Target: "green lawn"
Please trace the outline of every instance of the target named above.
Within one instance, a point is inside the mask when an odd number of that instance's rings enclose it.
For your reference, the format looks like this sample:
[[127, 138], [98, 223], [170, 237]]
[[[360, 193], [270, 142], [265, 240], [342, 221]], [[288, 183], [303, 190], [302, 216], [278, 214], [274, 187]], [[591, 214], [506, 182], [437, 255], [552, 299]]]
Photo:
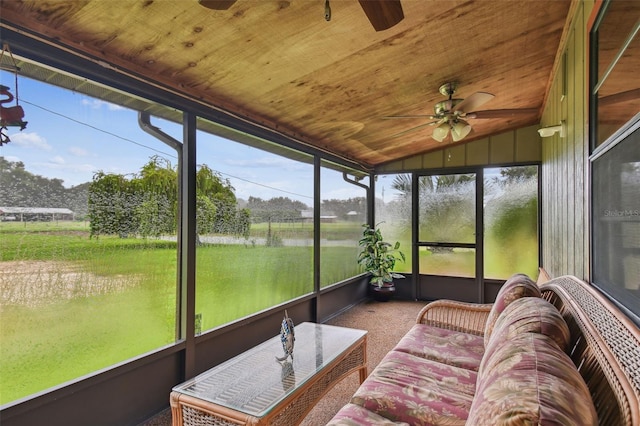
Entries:
[[[80, 377], [175, 342], [177, 251], [175, 242], [149, 239], [107, 237], [89, 238], [88, 224], [79, 222], [0, 223], [0, 376], [0, 405]], [[200, 245], [196, 252], [196, 312], [202, 314], [202, 329], [206, 330], [251, 314], [313, 291], [313, 247], [268, 247], [250, 243], [251, 239], [267, 235], [267, 224], [252, 226], [252, 236], [244, 245]], [[340, 281], [359, 272], [355, 262], [357, 247], [322, 247], [321, 252], [321, 286]], [[494, 250], [498, 255], [487, 263], [487, 271], [504, 275], [514, 264], [524, 272], [535, 274], [531, 251], [537, 247], [521, 237], [518, 244], [511, 247], [487, 245], [487, 251]], [[351, 224], [322, 224], [323, 239], [357, 241], [362, 228]], [[310, 224], [294, 224], [289, 226], [272, 225], [271, 232], [281, 238], [308, 239], [312, 236]], [[469, 263], [469, 253], [458, 253], [431, 264], [440, 269], [451, 269], [456, 262]], [[409, 255], [406, 264], [398, 264], [401, 271], [411, 271]], [[421, 264], [424, 256], [435, 256], [421, 251]], [[504, 261], [506, 254], [516, 261]]]
[[[0, 310], [0, 403], [6, 403], [93, 372], [174, 342], [175, 332], [177, 253], [175, 242], [129, 238], [125, 239], [110, 236], [90, 239], [86, 225], [79, 223], [0, 223], [1, 252], [0, 257], [0, 287], [2, 294]], [[197, 248], [196, 278], [197, 282], [196, 309], [202, 316], [202, 329], [206, 330], [251, 314], [313, 291], [313, 247], [267, 247], [248, 243], [244, 245], [204, 245]], [[354, 270], [354, 249], [347, 246], [321, 250], [324, 261], [337, 265], [325, 279], [347, 273], [345, 268]], [[305, 225], [298, 237], [309, 230]], [[282, 233], [274, 226], [272, 232]], [[286, 239], [297, 233], [289, 232]]]

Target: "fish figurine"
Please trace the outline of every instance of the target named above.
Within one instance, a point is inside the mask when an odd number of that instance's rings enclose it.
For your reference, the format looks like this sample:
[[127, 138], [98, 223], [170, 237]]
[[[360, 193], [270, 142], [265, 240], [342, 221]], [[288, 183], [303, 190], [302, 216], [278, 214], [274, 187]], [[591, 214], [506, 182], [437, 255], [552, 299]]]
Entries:
[[284, 357], [276, 357], [277, 360], [281, 362], [286, 360], [290, 355], [293, 362], [293, 352], [295, 339], [294, 324], [292, 319], [288, 315], [285, 309], [285, 315], [282, 321], [281, 328], [280, 337], [284, 352]]

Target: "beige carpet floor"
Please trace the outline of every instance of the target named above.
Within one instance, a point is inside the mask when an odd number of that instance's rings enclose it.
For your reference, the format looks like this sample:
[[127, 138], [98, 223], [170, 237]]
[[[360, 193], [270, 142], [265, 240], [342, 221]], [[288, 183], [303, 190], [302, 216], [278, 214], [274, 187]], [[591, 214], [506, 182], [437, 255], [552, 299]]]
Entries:
[[[426, 302], [400, 301], [392, 300], [388, 302], [366, 301], [327, 322], [329, 324], [366, 330], [368, 331], [367, 344], [367, 362], [370, 373], [384, 356], [414, 324], [418, 313]], [[340, 382], [324, 396], [302, 422], [300, 426], [316, 426], [325, 425], [341, 407], [347, 403], [359, 385], [358, 373], [353, 373]], [[167, 410], [139, 426], [171, 426], [171, 413]]]

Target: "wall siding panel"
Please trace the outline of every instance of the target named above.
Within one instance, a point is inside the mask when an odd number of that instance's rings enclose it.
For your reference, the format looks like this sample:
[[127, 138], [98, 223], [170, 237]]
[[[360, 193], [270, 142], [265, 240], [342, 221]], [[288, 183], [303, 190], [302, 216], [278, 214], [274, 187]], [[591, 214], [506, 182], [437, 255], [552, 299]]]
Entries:
[[376, 168], [375, 173], [386, 173], [419, 170], [440, 169], [452, 167], [495, 165], [505, 165], [521, 163], [531, 163], [540, 162], [542, 158], [541, 139], [537, 133], [538, 125], [535, 125], [509, 131], [486, 138], [460, 144], [446, 146], [441, 149], [410, 157], [400, 161], [391, 162]]
[[586, 76], [587, 70], [588, 29], [587, 21], [593, 7], [593, 1], [579, 2], [572, 23], [572, 27], [567, 37], [564, 52], [565, 57], [560, 63], [552, 84], [542, 117], [541, 126], [550, 126], [566, 121], [566, 136], [562, 137], [557, 134], [542, 141], [542, 266], [553, 276], [571, 274], [589, 280], [588, 242], [589, 238], [588, 213], [588, 187], [587, 172], [588, 150], [587, 129], [588, 81]]

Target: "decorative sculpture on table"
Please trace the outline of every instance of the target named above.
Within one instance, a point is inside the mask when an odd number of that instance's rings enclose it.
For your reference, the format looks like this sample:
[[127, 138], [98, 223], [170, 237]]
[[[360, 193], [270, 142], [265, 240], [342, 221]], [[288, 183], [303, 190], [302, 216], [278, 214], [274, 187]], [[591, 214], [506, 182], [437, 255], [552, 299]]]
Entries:
[[289, 317], [285, 309], [285, 315], [282, 321], [281, 326], [281, 331], [280, 335], [284, 353], [283, 357], [276, 357], [277, 360], [281, 362], [286, 360], [290, 355], [293, 362], [293, 352], [295, 339], [294, 326], [293, 320]]

